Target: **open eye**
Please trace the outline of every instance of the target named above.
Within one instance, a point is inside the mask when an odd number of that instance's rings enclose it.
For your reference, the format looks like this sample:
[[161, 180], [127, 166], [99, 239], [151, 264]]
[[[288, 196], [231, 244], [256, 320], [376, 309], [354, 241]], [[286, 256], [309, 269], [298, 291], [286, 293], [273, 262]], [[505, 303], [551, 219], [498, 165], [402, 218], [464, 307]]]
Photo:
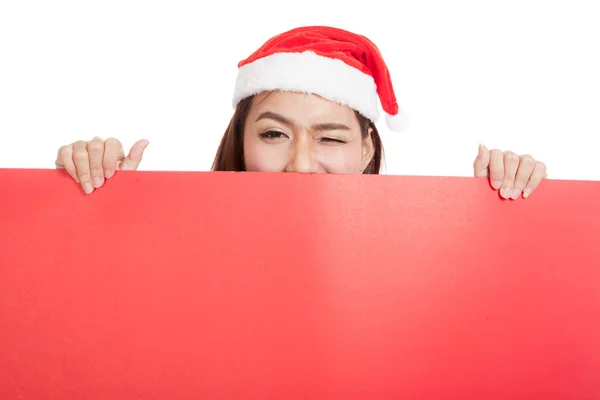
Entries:
[[270, 130], [271, 131], [268, 131], [260, 133], [260, 136], [261, 138], [270, 139], [287, 138], [288, 136], [284, 133], [283, 132]]

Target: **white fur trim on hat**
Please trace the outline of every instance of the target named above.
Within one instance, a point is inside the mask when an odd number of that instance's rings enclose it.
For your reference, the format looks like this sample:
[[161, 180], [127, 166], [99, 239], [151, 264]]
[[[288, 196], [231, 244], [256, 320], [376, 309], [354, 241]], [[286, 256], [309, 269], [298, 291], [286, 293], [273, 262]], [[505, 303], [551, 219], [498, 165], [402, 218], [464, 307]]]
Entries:
[[310, 51], [299, 53], [278, 53], [261, 58], [239, 68], [235, 88], [233, 103], [234, 108], [243, 98], [265, 91], [271, 91], [280, 90], [316, 94], [326, 99], [349, 107], [357, 111], [374, 122], [379, 119], [379, 101], [374, 80], [371, 76], [347, 64], [340, 60], [322, 56]]

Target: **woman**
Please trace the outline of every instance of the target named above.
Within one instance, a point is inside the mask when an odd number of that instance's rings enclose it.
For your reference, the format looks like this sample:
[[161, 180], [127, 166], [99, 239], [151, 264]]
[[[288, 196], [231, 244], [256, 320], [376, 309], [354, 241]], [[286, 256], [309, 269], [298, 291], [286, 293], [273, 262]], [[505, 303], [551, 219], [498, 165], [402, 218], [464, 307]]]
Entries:
[[[239, 171], [361, 174], [379, 174], [382, 162], [383, 148], [375, 123], [379, 117], [379, 103], [383, 109], [388, 126], [395, 131], [403, 131], [407, 124], [406, 116], [397, 104], [389, 72], [377, 47], [363, 36], [332, 27], [313, 26], [294, 29], [271, 38], [248, 58], [240, 62], [233, 100], [235, 112], [222, 139], [213, 163], [212, 171]], [[81, 141], [59, 148], [56, 164], [58, 168], [65, 168], [88, 194], [99, 188], [119, 170], [136, 170], [149, 141], [141, 140], [134, 144], [126, 157], [119, 140], [95, 138], [89, 142]], [[474, 176], [490, 176], [491, 185], [505, 198], [528, 197], [546, 175], [545, 165], [529, 156], [519, 156], [512, 152], [490, 151], [481, 145], [474, 165]]]

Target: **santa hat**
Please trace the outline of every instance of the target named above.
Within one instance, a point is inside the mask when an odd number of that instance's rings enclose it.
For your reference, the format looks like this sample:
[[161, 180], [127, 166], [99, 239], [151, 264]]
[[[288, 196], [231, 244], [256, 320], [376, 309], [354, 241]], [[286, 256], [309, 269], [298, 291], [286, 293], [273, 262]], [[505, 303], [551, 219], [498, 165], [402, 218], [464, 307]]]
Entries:
[[294, 29], [273, 37], [246, 59], [239, 62], [233, 101], [234, 107], [244, 98], [266, 91], [280, 90], [315, 94], [329, 100], [348, 106], [375, 123], [379, 117], [379, 102], [385, 112], [387, 125], [391, 130], [402, 131], [407, 127], [408, 119], [397, 103], [388, 69], [378, 48], [366, 37], [345, 30], [323, 26], [309, 26]]

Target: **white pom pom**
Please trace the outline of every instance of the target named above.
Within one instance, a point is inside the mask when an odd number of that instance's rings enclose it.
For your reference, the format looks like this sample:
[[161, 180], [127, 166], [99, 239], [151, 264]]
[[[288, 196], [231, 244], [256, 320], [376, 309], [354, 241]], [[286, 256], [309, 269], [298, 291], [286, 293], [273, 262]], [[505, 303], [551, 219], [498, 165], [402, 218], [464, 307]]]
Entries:
[[386, 123], [389, 128], [393, 131], [400, 132], [404, 131], [407, 127], [409, 122], [409, 118], [404, 112], [403, 110], [400, 110], [398, 114], [394, 115], [385, 114]]

